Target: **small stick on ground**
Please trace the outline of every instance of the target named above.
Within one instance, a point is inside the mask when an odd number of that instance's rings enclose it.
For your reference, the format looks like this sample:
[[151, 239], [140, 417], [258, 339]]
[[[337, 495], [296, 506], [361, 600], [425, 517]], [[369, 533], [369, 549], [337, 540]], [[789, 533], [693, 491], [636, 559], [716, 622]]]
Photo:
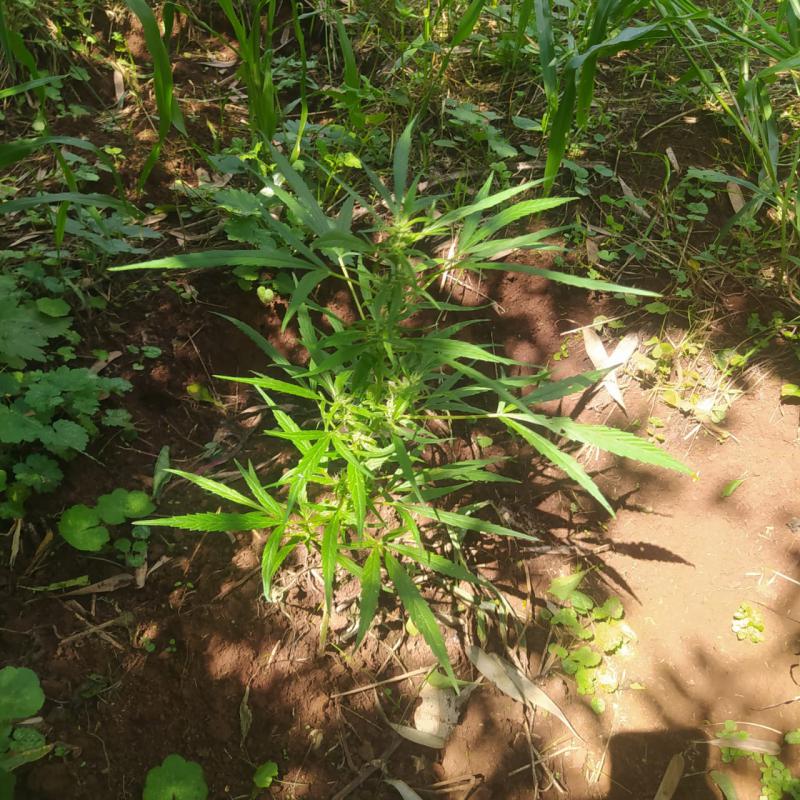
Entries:
[[373, 773], [384, 768], [388, 759], [398, 748], [403, 741], [397, 736], [383, 752], [380, 757], [369, 762], [364, 765], [357, 776], [331, 798], [331, 800], [344, 800], [348, 797], [366, 781]]
[[129, 612], [125, 612], [117, 617], [97, 625], [90, 625], [87, 629], [68, 636], [60, 641], [56, 652], [68, 644], [115, 625], [126, 627], [133, 621], [133, 615]]
[[353, 695], [379, 687], [383, 685], [402, 681], [408, 678], [431, 672], [435, 668], [435, 664], [406, 672], [400, 675], [396, 676], [341, 692], [336, 693], [329, 695], [333, 699]]

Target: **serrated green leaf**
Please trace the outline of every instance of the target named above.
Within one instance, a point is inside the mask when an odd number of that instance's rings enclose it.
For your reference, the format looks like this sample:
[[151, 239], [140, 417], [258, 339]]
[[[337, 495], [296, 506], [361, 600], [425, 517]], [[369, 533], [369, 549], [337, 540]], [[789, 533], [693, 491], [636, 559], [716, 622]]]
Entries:
[[168, 469], [169, 474], [178, 476], [199, 487], [210, 494], [238, 505], [241, 505], [259, 511], [263, 511], [262, 506], [254, 500], [244, 495], [226, 484], [192, 473], [185, 472], [181, 470], [173, 469]]
[[40, 432], [40, 439], [45, 446], [54, 451], [59, 451], [73, 449], [79, 452], [84, 452], [89, 440], [89, 435], [85, 428], [73, 421], [60, 418], [49, 427], [44, 427]]
[[388, 551], [384, 556], [384, 561], [391, 580], [394, 585], [401, 602], [409, 617], [421, 634], [442, 667], [455, 686], [457, 686], [456, 679], [447, 651], [444, 639], [435, 617], [429, 606], [420, 593], [417, 587], [403, 567]]
[[365, 479], [357, 463], [352, 461], [348, 461], [347, 468], [347, 484], [353, 508], [356, 524], [356, 529], [359, 536], [362, 536], [365, 521], [367, 504], [366, 489]]
[[186, 530], [208, 532], [232, 532], [273, 527], [276, 522], [275, 518], [263, 512], [229, 513], [200, 512], [191, 514], [163, 518], [142, 520], [136, 522], [141, 525], [181, 528]]
[[359, 622], [355, 645], [357, 649], [366, 635], [374, 619], [377, 609], [381, 586], [381, 551], [375, 546], [365, 562], [361, 579], [361, 593], [359, 607]]
[[[40, 454], [35, 453], [27, 456], [25, 460], [14, 465], [13, 469], [16, 480], [39, 493], [50, 491], [58, 485], [63, 478], [63, 474], [57, 463], [52, 459]], [[0, 490], [5, 484], [0, 480]]]
[[521, 436], [538, 451], [584, 489], [591, 496], [613, 517], [615, 513], [599, 488], [576, 459], [561, 450], [554, 444], [538, 433], [512, 419], [502, 417], [503, 423]]
[[330, 613], [332, 605], [335, 576], [337, 561], [340, 530], [340, 517], [337, 511], [324, 527], [321, 548], [321, 562], [324, 588], [326, 620]]
[[464, 567], [446, 558], [428, 550], [396, 542], [390, 542], [386, 545], [398, 554], [403, 555], [420, 565], [451, 578], [478, 584], [478, 579]]
[[227, 380], [250, 385], [312, 400], [318, 400], [318, 394], [301, 385], [287, 382], [262, 376], [255, 378], [249, 378], [218, 375], [214, 375], [217, 379]]
[[406, 510], [431, 520], [460, 529], [511, 537], [533, 542], [538, 541], [536, 537], [477, 518], [463, 514], [436, 509], [428, 506], [405, 505]]

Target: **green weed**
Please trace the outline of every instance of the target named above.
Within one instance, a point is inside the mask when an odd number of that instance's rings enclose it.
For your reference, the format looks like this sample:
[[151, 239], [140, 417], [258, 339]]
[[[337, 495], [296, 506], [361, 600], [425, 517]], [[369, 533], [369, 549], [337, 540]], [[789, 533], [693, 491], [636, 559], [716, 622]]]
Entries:
[[0, 793], [3, 797], [12, 798], [16, 781], [13, 771], [23, 765], [41, 759], [53, 750], [53, 745], [48, 745], [44, 736], [37, 728], [29, 724], [20, 724], [38, 713], [44, 704], [45, 698], [36, 673], [29, 669], [6, 666], [0, 672]]
[[618, 652], [635, 639], [634, 631], [623, 621], [624, 611], [621, 601], [612, 595], [599, 605], [579, 588], [587, 571], [579, 571], [551, 581], [548, 592], [565, 605], [546, 611], [544, 618], [556, 633], [557, 641], [549, 645], [548, 652], [560, 661], [561, 668], [566, 674], [574, 677], [578, 693], [592, 697], [591, 706], [597, 713], [601, 713], [606, 703], [596, 692], [612, 693], [618, 689], [618, 679], [607, 657]]
[[102, 406], [108, 396], [124, 394], [131, 386], [124, 379], [103, 377], [90, 369], [68, 365], [76, 357], [74, 348], [81, 339], [73, 328], [72, 307], [65, 297], [70, 284], [70, 270], [64, 270], [57, 276], [40, 263], [28, 262], [9, 267], [0, 278], [0, 442], [3, 446], [0, 456], [0, 518], [23, 517], [26, 500], [33, 494], [51, 492], [64, 477], [59, 463], [86, 451], [89, 441], [99, 433], [100, 428], [127, 428], [131, 417], [122, 409]]

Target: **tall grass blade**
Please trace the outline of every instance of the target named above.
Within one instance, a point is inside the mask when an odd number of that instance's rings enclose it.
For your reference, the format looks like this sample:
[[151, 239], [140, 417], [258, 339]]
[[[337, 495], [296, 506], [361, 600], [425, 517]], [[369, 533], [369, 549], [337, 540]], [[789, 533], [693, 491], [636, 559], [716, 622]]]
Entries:
[[555, 47], [552, 21], [551, 0], [535, 0], [535, 8], [537, 35], [541, 71], [545, 92], [551, 112], [558, 104], [558, 84], [555, 61]]
[[183, 135], [187, 135], [181, 111], [175, 99], [171, 64], [168, 51], [159, 29], [158, 23], [152, 10], [145, 0], [125, 0], [128, 7], [138, 18], [142, 26], [146, 44], [153, 62], [153, 82], [159, 118], [157, 134], [157, 138], [142, 168], [137, 187], [142, 188], [159, 157], [162, 146], [173, 126]]
[[514, 45], [514, 51], [513, 62], [516, 63], [520, 52], [525, 44], [527, 35], [527, 30], [534, 7], [535, 0], [521, 0], [519, 7], [519, 12], [517, 18]]
[[465, 11], [450, 42], [450, 49], [453, 49], [465, 41], [471, 34], [479, 18], [486, 0], [472, 0]]

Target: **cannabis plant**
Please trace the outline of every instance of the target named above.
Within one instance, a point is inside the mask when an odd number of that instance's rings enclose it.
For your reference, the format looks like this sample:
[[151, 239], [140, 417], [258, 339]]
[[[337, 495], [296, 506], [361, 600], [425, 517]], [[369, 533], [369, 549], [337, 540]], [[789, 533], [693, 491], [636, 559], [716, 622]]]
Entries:
[[[550, 383], [544, 371], [523, 380], [536, 388], [522, 399], [516, 391], [522, 382], [505, 374], [517, 362], [463, 336], [478, 319], [451, 320], [468, 309], [441, 297], [442, 278], [458, 269], [463, 276], [491, 270], [515, 270], [589, 289], [620, 290], [619, 286], [529, 266], [489, 260], [510, 249], [545, 248], [550, 229], [497, 238], [510, 225], [567, 202], [565, 198], [518, 199], [534, 187], [533, 182], [492, 193], [490, 176], [471, 203], [439, 212], [443, 199], [423, 196], [408, 175], [412, 128], [409, 124], [395, 148], [391, 190], [367, 168], [374, 204], [344, 184], [346, 198], [335, 216], [324, 213], [304, 179], [278, 151], [272, 153], [276, 171], [258, 194], [229, 189], [224, 196], [226, 208], [238, 202], [250, 228], [236, 224], [236, 236], [259, 243], [258, 249], [209, 251], [131, 265], [122, 269], [172, 269], [252, 265], [289, 270], [294, 284], [282, 325], [295, 319], [309, 360], [303, 365], [291, 363], [245, 322], [230, 321], [262, 348], [270, 366], [269, 374], [219, 377], [253, 386], [271, 411], [275, 426], [265, 434], [289, 442], [297, 454], [293, 467], [266, 486], [251, 464], [238, 466], [246, 492], [199, 475], [176, 473], [241, 510], [233, 513], [195, 513], [144, 522], [199, 531], [268, 530], [262, 561], [263, 589], [268, 598], [275, 596], [275, 573], [299, 545], [319, 551], [325, 589], [323, 639], [332, 605], [337, 572], [342, 569], [361, 582], [361, 597], [357, 644], [362, 641], [376, 615], [381, 591], [391, 588], [452, 678], [443, 636], [415, 577], [425, 571], [490, 592], [492, 588], [469, 570], [463, 542], [475, 534], [532, 540], [531, 536], [492, 521], [487, 503], [459, 501], [474, 484], [510, 481], [500, 470], [500, 459], [468, 459], [432, 466], [429, 449], [446, 444], [461, 429], [491, 420], [530, 443], [612, 512], [611, 507], [577, 460], [556, 443], [560, 438], [592, 444], [614, 453], [686, 472], [686, 468], [655, 446], [628, 433], [533, 412], [532, 405], [582, 390], [606, 374], [602, 370]], [[318, 299], [322, 282], [343, 284], [351, 298], [355, 320], [346, 322]], [[357, 208], [365, 210], [369, 221], [356, 224]]]

